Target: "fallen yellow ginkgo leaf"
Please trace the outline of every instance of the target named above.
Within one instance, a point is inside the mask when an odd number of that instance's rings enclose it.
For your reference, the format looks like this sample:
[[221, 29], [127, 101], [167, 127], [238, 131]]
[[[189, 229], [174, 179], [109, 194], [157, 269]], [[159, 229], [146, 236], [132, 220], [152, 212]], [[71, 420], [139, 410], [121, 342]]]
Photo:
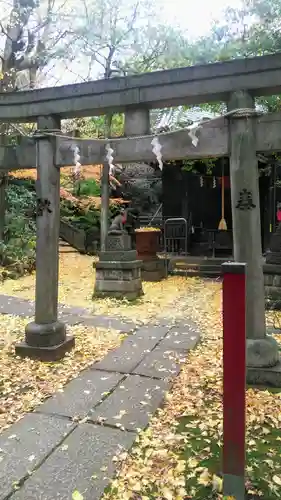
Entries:
[[274, 475], [272, 479], [274, 483], [280, 486], [281, 486], [281, 477], [276, 475]]

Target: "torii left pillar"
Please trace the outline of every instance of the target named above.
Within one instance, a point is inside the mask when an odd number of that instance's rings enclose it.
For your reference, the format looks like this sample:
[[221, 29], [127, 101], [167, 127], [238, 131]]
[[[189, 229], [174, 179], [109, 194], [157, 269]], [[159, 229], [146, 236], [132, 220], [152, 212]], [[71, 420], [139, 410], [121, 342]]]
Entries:
[[[37, 136], [37, 182], [36, 186], [37, 198], [37, 230], [36, 253], [36, 289], [35, 312], [35, 321], [27, 324], [25, 334], [25, 341], [15, 346], [16, 355], [44, 361], [55, 361], [61, 358], [74, 347], [74, 338], [66, 335], [66, 325], [58, 320], [58, 287], [59, 253], [60, 202], [60, 170], [55, 164], [55, 150], [56, 143], [54, 137], [42, 134]], [[39, 130], [49, 132], [60, 129], [60, 119], [52, 116], [39, 118], [37, 124]]]

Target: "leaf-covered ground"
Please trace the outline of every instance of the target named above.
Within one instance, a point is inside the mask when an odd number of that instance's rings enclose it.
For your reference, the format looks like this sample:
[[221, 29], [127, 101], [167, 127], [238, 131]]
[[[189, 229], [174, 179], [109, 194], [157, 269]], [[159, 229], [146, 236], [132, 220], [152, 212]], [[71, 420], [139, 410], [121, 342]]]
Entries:
[[[163, 500], [204, 499], [219, 498], [219, 493], [214, 494], [213, 490], [221, 490], [220, 469], [220, 458], [222, 434], [222, 410], [221, 401], [222, 379], [222, 366], [221, 283], [201, 280], [195, 278], [171, 277], [160, 283], [144, 283], [145, 296], [133, 303], [110, 300], [92, 300], [94, 281], [93, 258], [80, 255], [68, 247], [62, 246], [60, 256], [59, 299], [62, 304], [77, 305], [91, 309], [97, 314], [103, 313], [145, 322], [151, 321], [164, 316], [174, 319], [184, 317], [193, 319], [200, 325], [203, 335], [203, 342], [190, 355], [167, 398], [165, 406], [153, 419], [148, 429], [139, 435], [137, 444], [128, 456], [115, 457], [114, 461], [120, 463], [121, 472], [106, 495], [105, 500], [149, 500], [155, 498]], [[6, 427], [57, 390], [62, 390], [66, 382], [78, 375], [80, 371], [120, 343], [120, 337], [116, 331], [79, 327], [68, 328], [76, 337], [76, 349], [61, 362], [47, 364], [14, 358], [13, 343], [22, 337], [27, 320], [8, 316], [1, 316], [0, 391], [0, 429]], [[281, 498], [281, 457], [279, 449], [281, 437], [281, 392], [249, 389], [247, 393], [248, 415], [247, 439], [248, 457], [247, 473], [249, 491], [258, 492], [269, 500]], [[1, 293], [34, 299], [34, 275], [24, 277], [16, 281], [8, 280], [1, 286]], [[279, 314], [268, 314], [269, 323], [281, 327]]]
[[55, 363], [44, 363], [16, 357], [14, 353], [14, 344], [23, 338], [25, 325], [29, 320], [6, 315], [0, 315], [0, 432], [17, 420], [26, 412], [32, 410], [38, 404], [58, 390], [62, 390], [67, 381], [77, 376], [84, 368], [105, 356], [109, 349], [113, 349], [120, 344], [122, 337], [116, 330], [106, 330], [99, 328], [87, 328], [80, 325], [68, 329], [69, 333], [75, 335], [76, 343], [75, 349], [62, 360]]
[[[76, 336], [76, 348], [60, 362], [48, 364], [16, 358], [14, 354], [14, 344], [23, 338], [25, 325], [29, 320], [0, 314], [0, 430], [14, 422], [26, 412], [31, 410], [44, 399], [63, 387], [67, 381], [77, 376], [82, 369], [105, 356], [109, 349], [116, 347], [121, 341], [120, 334], [116, 331], [97, 328], [88, 328], [81, 326], [69, 327], [68, 331]], [[160, 283], [144, 283], [145, 295], [134, 303], [105, 299], [92, 301], [92, 295], [94, 283], [93, 257], [81, 255], [68, 246], [62, 245], [60, 249], [60, 263], [59, 298], [60, 302], [69, 305], [77, 305], [91, 309], [97, 314], [108, 314], [132, 319], [136, 322], [148, 322], [164, 316], [172, 319], [180, 313], [180, 297], [184, 296], [193, 287], [196, 280], [177, 277], [168, 279]], [[35, 274], [15, 280], [8, 280], [1, 284], [0, 293], [31, 299], [34, 299]], [[173, 306], [177, 300], [177, 307]]]
[[[104, 314], [131, 319], [137, 322], [147, 322], [157, 317], [162, 317], [167, 314], [166, 308], [176, 301], [178, 298], [188, 293], [188, 289], [192, 282], [183, 277], [171, 277], [158, 283], [143, 282], [144, 296], [132, 303], [125, 301], [110, 299], [98, 299], [92, 300], [94, 287], [95, 273], [93, 266], [94, 258], [90, 256], [80, 254], [70, 247], [63, 244], [60, 247], [59, 303], [84, 307], [93, 311], [94, 314]], [[16, 280], [9, 279], [0, 285], [0, 293], [34, 300], [35, 290], [35, 273]]]
[[[115, 458], [121, 469], [119, 475], [113, 482], [109, 491], [104, 495], [104, 500], [182, 500], [186, 499], [203, 500], [221, 498], [220, 459], [222, 440], [222, 336], [221, 313], [221, 287], [220, 283], [196, 281], [185, 300], [185, 315], [196, 321], [201, 327], [203, 341], [189, 356], [166, 399], [165, 405], [152, 420], [148, 429], [139, 434], [136, 445], [126, 458], [123, 454]], [[280, 452], [281, 432], [281, 389], [274, 391], [255, 389], [247, 389], [247, 485], [250, 498], [262, 497], [268, 500], [281, 499], [281, 457]]]

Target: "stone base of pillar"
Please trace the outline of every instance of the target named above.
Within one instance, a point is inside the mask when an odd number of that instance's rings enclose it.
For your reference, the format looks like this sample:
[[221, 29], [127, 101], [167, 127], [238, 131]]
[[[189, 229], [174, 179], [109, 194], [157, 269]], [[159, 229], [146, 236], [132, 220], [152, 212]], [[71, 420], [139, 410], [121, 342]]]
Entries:
[[247, 383], [252, 385], [256, 385], [269, 386], [279, 388], [281, 387], [281, 362], [279, 361], [275, 366], [267, 368], [251, 367], [247, 367]]
[[261, 368], [266, 367], [266, 368], [274, 366], [279, 362], [279, 345], [273, 337], [267, 336], [265, 338], [255, 339], [246, 339], [246, 351], [247, 367], [251, 368], [254, 367]]
[[146, 260], [142, 262], [142, 271], [141, 273], [143, 281], [153, 282], [160, 281], [166, 277], [166, 271], [165, 260], [158, 257], [154, 259], [150, 260]]
[[65, 339], [66, 335], [66, 327], [64, 323], [58, 321], [49, 323], [44, 324], [33, 322], [28, 323], [25, 329], [25, 340], [28, 345], [35, 347], [49, 347], [56, 346], [63, 343]]
[[63, 358], [65, 354], [71, 350], [75, 344], [75, 340], [73, 336], [66, 336], [66, 325], [58, 321], [47, 324], [39, 324], [35, 322], [31, 322], [26, 326], [25, 333], [25, 341], [20, 343], [15, 346], [15, 354], [22, 357], [26, 357], [43, 361], [56, 361]]
[[36, 360], [48, 362], [58, 361], [64, 357], [66, 353], [70, 351], [74, 348], [75, 344], [75, 340], [73, 336], [69, 336], [67, 335], [64, 341], [58, 345], [51, 346], [47, 347], [37, 346], [32, 346], [28, 344], [25, 341], [15, 345], [15, 355], [22, 357], [27, 357]]
[[263, 339], [247, 339], [246, 343], [247, 375], [247, 383], [261, 385], [271, 385], [277, 387], [281, 387], [281, 360], [279, 352], [279, 345], [273, 337], [268, 336]]

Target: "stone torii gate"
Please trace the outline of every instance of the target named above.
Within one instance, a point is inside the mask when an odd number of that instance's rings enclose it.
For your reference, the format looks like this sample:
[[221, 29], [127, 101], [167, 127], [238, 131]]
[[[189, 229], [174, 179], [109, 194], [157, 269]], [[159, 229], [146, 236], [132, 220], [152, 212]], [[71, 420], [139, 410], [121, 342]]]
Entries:
[[[90, 116], [125, 111], [125, 134], [123, 139], [109, 139], [115, 162], [120, 163], [156, 160], [151, 145], [153, 136], [149, 134], [149, 109], [224, 100], [227, 104], [229, 113], [227, 117], [205, 124], [198, 132], [199, 143], [195, 148], [185, 130], [159, 136], [163, 160], [230, 156], [230, 170], [232, 194], [232, 212], [234, 232], [234, 259], [248, 264], [247, 294], [247, 354], [248, 376], [250, 380], [268, 380], [266, 373], [262, 368], [274, 367], [274, 377], [281, 379], [281, 365], [278, 354], [278, 345], [265, 333], [265, 311], [260, 226], [257, 160], [257, 153], [281, 151], [281, 113], [258, 116], [255, 111], [254, 97], [281, 93], [281, 55], [276, 55], [163, 71], [129, 77], [15, 93], [2, 94], [0, 98], [0, 121], [14, 122], [37, 121], [37, 132], [33, 139], [24, 138], [18, 147], [0, 147], [0, 171], [37, 167], [38, 171], [37, 194], [37, 219], [36, 296], [35, 321], [26, 326], [25, 342], [16, 346], [16, 354], [43, 359], [58, 359], [74, 346], [74, 339], [67, 336], [65, 325], [58, 321], [58, 263], [60, 188], [60, 168], [73, 164], [73, 148], [78, 145], [81, 165], [105, 163], [107, 140], [82, 140], [63, 137], [60, 131], [60, 119], [78, 116]], [[103, 190], [103, 240], [107, 230], [108, 190]], [[103, 177], [103, 182], [107, 182], [107, 173]]]

